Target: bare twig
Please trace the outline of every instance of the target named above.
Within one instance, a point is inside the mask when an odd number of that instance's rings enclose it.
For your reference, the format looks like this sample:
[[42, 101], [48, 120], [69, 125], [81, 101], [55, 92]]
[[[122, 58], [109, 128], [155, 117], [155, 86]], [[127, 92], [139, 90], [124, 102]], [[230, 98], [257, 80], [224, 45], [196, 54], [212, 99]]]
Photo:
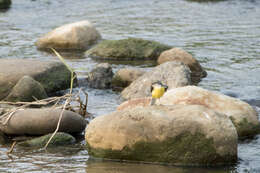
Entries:
[[11, 154], [17, 142], [18, 141], [14, 141], [11, 147], [6, 153], [7, 155]]
[[67, 99], [60, 114], [56, 129], [52, 135], [49, 139], [44, 148], [45, 149], [46, 149], [52, 139], [55, 135], [59, 129], [60, 124], [63, 114], [65, 110], [66, 105], [69, 103], [69, 99]]

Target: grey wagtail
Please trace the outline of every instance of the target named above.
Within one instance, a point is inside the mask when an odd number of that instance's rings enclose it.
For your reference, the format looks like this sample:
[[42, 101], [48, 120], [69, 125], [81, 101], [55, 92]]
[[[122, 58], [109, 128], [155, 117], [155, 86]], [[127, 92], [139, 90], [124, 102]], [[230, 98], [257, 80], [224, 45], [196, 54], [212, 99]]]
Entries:
[[168, 87], [168, 86], [163, 84], [159, 81], [152, 83], [151, 87], [152, 99], [150, 105], [154, 105], [156, 100], [157, 99], [158, 99], [163, 96], [163, 94], [167, 91]]

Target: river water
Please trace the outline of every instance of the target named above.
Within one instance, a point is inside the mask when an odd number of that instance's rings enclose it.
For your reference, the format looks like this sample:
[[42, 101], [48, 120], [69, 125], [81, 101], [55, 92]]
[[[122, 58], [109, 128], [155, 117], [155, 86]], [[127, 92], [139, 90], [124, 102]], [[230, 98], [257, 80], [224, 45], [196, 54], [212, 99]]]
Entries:
[[[38, 59], [50, 61], [57, 60], [55, 56], [37, 50], [34, 44], [39, 37], [57, 26], [82, 20], [88, 20], [94, 24], [105, 39], [120, 39], [130, 37], [138, 37], [157, 41], [176, 47], [180, 47], [189, 52], [200, 61], [201, 65], [207, 70], [208, 74], [207, 78], [203, 79], [199, 86], [234, 96], [249, 102], [260, 113], [260, 16], [260, 1], [254, 0], [232, 0], [208, 2], [195, 2], [183, 0], [102, 0], [89, 1], [77, 0], [72, 1], [66, 0], [13, 0], [12, 6], [9, 10], [0, 12], [0, 58], [9, 58]], [[179, 173], [188, 172], [206, 173], [241, 172], [260, 172], [260, 135], [252, 139], [239, 142], [238, 152], [239, 160], [237, 164], [229, 167], [211, 168], [195, 168], [140, 164], [106, 162], [90, 159], [84, 147], [84, 140], [77, 145], [47, 150], [16, 148], [9, 158], [5, 153], [9, 148], [5, 146], [0, 146], [0, 172], [77, 172], [100, 173], [104, 172], [113, 173], [128, 173], [139, 172], [146, 173], [155, 172], [162, 173], [175, 172]], [[112, 112], [120, 102], [119, 95], [110, 90], [99, 90], [84, 88], [89, 94], [89, 111], [96, 116]], [[80, 56], [71, 56], [66, 62], [80, 74], [90, 71], [97, 62], [91, 59]], [[112, 64], [115, 70], [129, 65]], [[140, 65], [135, 68], [145, 68], [146, 65]]]

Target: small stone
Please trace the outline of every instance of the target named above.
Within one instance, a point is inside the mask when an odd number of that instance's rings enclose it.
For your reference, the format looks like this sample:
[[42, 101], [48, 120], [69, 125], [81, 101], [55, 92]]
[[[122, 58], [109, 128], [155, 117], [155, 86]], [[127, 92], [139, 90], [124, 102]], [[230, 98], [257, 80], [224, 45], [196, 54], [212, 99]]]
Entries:
[[99, 89], [107, 89], [111, 88], [111, 84], [112, 78], [114, 74], [113, 74], [111, 65], [107, 63], [100, 63], [102, 64], [98, 64], [87, 76], [87, 80], [88, 84], [89, 87]]
[[[50, 142], [48, 146], [49, 147], [50, 147], [74, 144], [76, 141], [76, 140], [72, 135], [65, 133], [59, 132], [55, 134], [55, 135]], [[53, 134], [49, 134], [29, 140], [21, 142], [18, 143], [19, 146], [28, 147], [44, 147], [52, 135]]]
[[29, 102], [44, 99], [48, 97], [42, 85], [29, 76], [23, 76], [25, 77], [21, 78], [13, 88], [11, 92], [7, 97], [5, 100], [7, 101], [16, 102], [20, 101], [23, 102]]

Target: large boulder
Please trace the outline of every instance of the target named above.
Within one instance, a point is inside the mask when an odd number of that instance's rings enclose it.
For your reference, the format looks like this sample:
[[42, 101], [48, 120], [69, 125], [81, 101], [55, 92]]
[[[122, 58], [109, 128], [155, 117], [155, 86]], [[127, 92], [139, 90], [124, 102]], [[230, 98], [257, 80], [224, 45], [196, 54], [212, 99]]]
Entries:
[[[53, 108], [42, 108], [40, 109], [27, 109], [17, 110], [11, 117], [8, 121], [6, 125], [1, 125], [0, 130], [5, 133], [11, 135], [41, 135], [50, 133], [54, 132], [57, 126], [60, 115], [62, 110]], [[74, 133], [78, 133], [82, 132], [85, 128], [86, 124], [86, 120], [81, 116], [73, 112], [65, 110], [63, 113], [62, 118], [60, 123], [59, 132]], [[8, 117], [5, 117], [4, 121], [6, 121]]]
[[187, 87], [176, 88], [168, 91], [164, 95], [160, 100], [160, 104], [167, 105], [174, 105], [178, 104], [189, 105], [202, 105], [222, 114], [227, 115], [232, 121], [237, 129], [238, 135], [241, 138], [257, 134], [259, 132], [260, 126], [258, 119], [257, 112], [247, 103], [238, 99], [218, 93], [207, 90], [199, 87], [193, 86], [185, 86]]
[[0, 9], [8, 9], [10, 6], [12, 2], [10, 1], [12, 0], [0, 0]]
[[161, 52], [171, 48], [170, 46], [158, 43], [158, 42], [140, 39], [141, 38], [127, 38], [129, 39], [115, 40], [105, 40], [100, 43], [96, 46], [86, 52], [87, 55], [96, 58], [100, 59], [113, 60], [157, 60]]
[[107, 89], [111, 88], [111, 84], [112, 78], [114, 74], [113, 74], [111, 65], [107, 63], [103, 63], [96, 65], [96, 66], [92, 71], [88, 73], [87, 78], [88, 86], [92, 87], [90, 88], [103, 89]]
[[47, 94], [50, 94], [60, 90], [69, 88], [71, 79], [71, 72], [67, 69], [65, 65], [59, 62], [51, 62], [34, 60], [18, 59], [0, 59], [0, 100], [6, 97], [10, 93], [12, 89], [20, 79], [27, 75], [31, 77], [42, 85], [45, 90]]
[[86, 50], [91, 46], [101, 39], [101, 36], [94, 26], [88, 21], [79, 21], [81, 22], [77, 22], [69, 24], [64, 25], [57, 28], [43, 36], [36, 42], [36, 46], [40, 49], [46, 49], [53, 48], [55, 49], [68, 51], [73, 50], [82, 50], [82, 51]]
[[191, 85], [190, 75], [190, 71], [188, 67], [185, 65], [179, 62], [167, 62], [165, 63], [160, 65], [151, 70], [151, 71], [147, 72], [143, 75], [130, 84], [129, 86], [122, 91], [121, 96], [125, 99], [141, 98], [149, 96], [151, 96], [151, 90], [150, 90], [152, 82], [160, 81], [164, 84], [168, 86], [169, 89], [189, 85]]
[[5, 98], [5, 100], [15, 102], [19, 101], [26, 102], [30, 102], [32, 101], [44, 99], [48, 97], [42, 85], [29, 76], [25, 76], [21, 78], [13, 88], [9, 95]]
[[192, 57], [192, 55], [180, 48], [172, 48], [172, 49], [162, 52], [157, 61], [159, 65], [165, 62], [172, 61], [182, 62], [183, 63], [189, 67], [191, 71], [191, 78], [194, 83], [199, 82], [201, 78], [203, 78], [207, 76], [207, 72], [204, 70], [196, 59]]
[[160, 163], [176, 165], [228, 165], [236, 162], [237, 158], [237, 132], [231, 120], [225, 115], [218, 113], [203, 106], [195, 105], [178, 105], [174, 106], [159, 106], [137, 107], [120, 111], [114, 112], [110, 114], [98, 117], [91, 121], [86, 130], [85, 136], [88, 152], [91, 156], [110, 159], [147, 162], [151, 163]]
[[[53, 137], [48, 146], [51, 147], [61, 146], [64, 145], [68, 145], [72, 144], [76, 142], [76, 140], [72, 135], [65, 133], [61, 132], [57, 132]], [[43, 136], [21, 142], [18, 143], [19, 146], [28, 147], [44, 147], [49, 140], [52, 135], [53, 134], [48, 134]]]
[[146, 72], [138, 69], [128, 68], [122, 68], [124, 69], [119, 69], [115, 74], [112, 79], [112, 88], [115, 90], [121, 90], [126, 87], [128, 86], [134, 81], [145, 73]]

